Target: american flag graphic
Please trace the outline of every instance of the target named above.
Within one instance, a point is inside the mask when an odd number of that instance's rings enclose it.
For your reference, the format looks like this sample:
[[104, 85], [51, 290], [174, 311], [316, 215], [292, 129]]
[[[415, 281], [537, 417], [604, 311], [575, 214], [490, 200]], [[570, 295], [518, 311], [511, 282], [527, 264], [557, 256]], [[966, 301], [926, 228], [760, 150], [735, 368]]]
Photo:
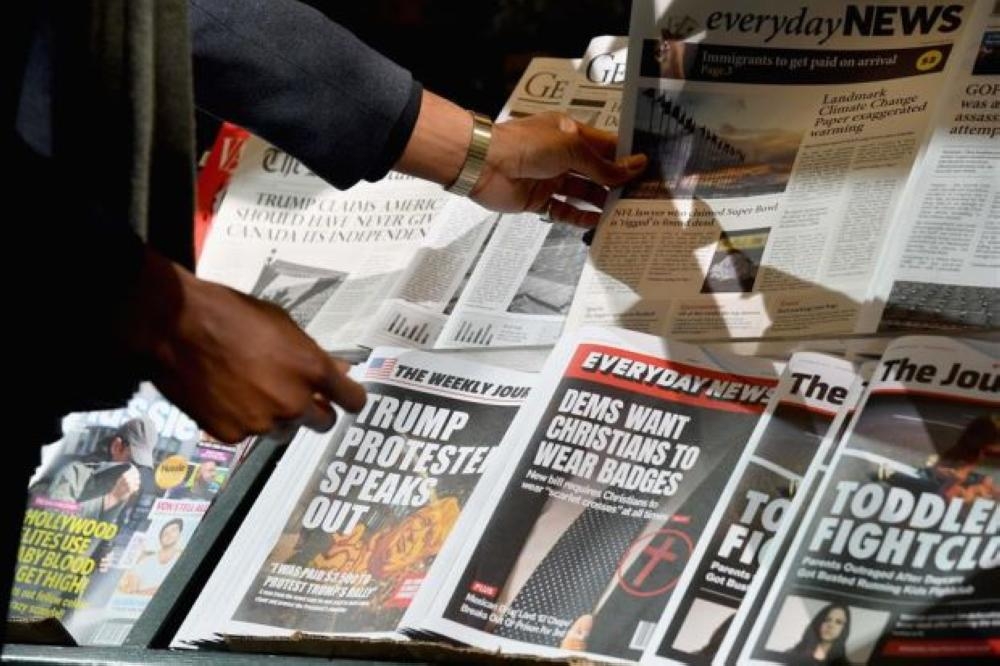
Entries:
[[391, 378], [394, 369], [396, 365], [396, 359], [383, 357], [370, 359], [365, 374], [366, 378], [386, 379]]

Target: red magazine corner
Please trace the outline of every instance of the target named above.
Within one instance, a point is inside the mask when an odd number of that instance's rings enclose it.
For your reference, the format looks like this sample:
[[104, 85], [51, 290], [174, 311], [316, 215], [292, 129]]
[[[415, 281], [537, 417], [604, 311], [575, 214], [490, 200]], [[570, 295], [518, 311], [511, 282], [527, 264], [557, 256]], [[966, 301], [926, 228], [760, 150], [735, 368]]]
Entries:
[[247, 130], [229, 123], [223, 123], [212, 147], [200, 168], [196, 183], [196, 204], [194, 220], [195, 253], [196, 259], [200, 257], [204, 242], [218, 206], [220, 196], [224, 191], [232, 174], [238, 165], [246, 142], [251, 135]]

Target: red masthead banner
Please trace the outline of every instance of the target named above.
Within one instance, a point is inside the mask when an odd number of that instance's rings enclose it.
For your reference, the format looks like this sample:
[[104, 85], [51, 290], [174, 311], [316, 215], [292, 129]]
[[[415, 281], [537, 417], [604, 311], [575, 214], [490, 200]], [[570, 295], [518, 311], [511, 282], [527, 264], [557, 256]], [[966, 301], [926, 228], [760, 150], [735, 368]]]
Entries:
[[711, 370], [696, 366], [674, 362], [605, 345], [585, 344], [578, 347], [565, 373], [566, 377], [585, 380], [678, 403], [742, 413], [763, 413], [778, 381], [773, 378], [750, 376]]

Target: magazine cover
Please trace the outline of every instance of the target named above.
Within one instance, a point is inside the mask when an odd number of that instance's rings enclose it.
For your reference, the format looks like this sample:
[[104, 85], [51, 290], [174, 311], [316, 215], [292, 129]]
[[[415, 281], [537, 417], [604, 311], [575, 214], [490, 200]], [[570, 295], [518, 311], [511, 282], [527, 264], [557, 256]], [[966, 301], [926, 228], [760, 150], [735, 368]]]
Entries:
[[740, 659], [753, 663], [920, 664], [995, 663], [1000, 655], [1000, 511], [997, 506], [1000, 478], [1000, 345], [994, 342], [922, 337], [897, 339], [887, 350], [872, 379], [869, 391], [792, 545], [789, 557], [781, 566]]
[[773, 361], [708, 353], [699, 348], [621, 330], [591, 328], [562, 339], [547, 363], [536, 399], [522, 410], [505, 443], [513, 450], [503, 474], [485, 500], [478, 498], [475, 524], [460, 527], [469, 537], [441, 580], [440, 593], [417, 628], [479, 647], [546, 656], [588, 655], [607, 660], [638, 658], [686, 564], [720, 493], [774, 391], [777, 370]]
[[[206, 639], [218, 633], [266, 636], [288, 635], [298, 631], [336, 635], [397, 636], [396, 627], [480, 477], [499, 452], [498, 444], [533, 384], [533, 375], [421, 352], [376, 347], [366, 365], [354, 371], [369, 393], [365, 407], [356, 415], [346, 416], [334, 430], [301, 443], [315, 453], [294, 467], [279, 467], [267, 484], [282, 491], [285, 503], [256, 504], [178, 636], [179, 641]], [[268, 531], [267, 521], [277, 514], [276, 530]], [[225, 589], [223, 599], [213, 589]]]
[[837, 428], [832, 427], [846, 404], [857, 375], [851, 362], [826, 355], [804, 352], [793, 355], [783, 374], [775, 397], [751, 438], [751, 443], [726, 486], [693, 561], [698, 564], [687, 568], [669, 602], [642, 660], [647, 664], [710, 664], [762, 561], [770, 561], [778, 531], [785, 529], [795, 495], [807, 490], [812, 479], [806, 472], [825, 457]]
[[121, 644], [180, 555], [210, 503], [230, 473], [234, 449], [216, 442], [200, 431], [195, 423], [163, 398], [149, 385], [144, 385], [124, 409], [72, 414], [63, 420], [64, 435], [30, 485], [9, 611], [11, 619], [58, 618], [79, 644]]

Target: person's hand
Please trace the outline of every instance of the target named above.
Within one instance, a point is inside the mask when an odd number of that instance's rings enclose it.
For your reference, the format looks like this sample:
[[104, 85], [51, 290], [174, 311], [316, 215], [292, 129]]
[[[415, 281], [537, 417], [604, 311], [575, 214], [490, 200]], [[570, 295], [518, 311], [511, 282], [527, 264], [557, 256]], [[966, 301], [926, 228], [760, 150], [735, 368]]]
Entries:
[[139, 491], [141, 484], [141, 477], [137, 468], [133, 466], [129, 466], [127, 470], [119, 476], [111, 490], [105, 495], [103, 505], [105, 510], [111, 508], [127, 501], [133, 495]]
[[[599, 221], [599, 213], [578, 209], [564, 199], [577, 199], [601, 208], [605, 201], [608, 187], [616, 187], [641, 174], [648, 160], [641, 154], [615, 161], [616, 135], [578, 123], [565, 114], [552, 112], [508, 121], [494, 125], [484, 168], [471, 193], [472, 198], [485, 207], [502, 212], [536, 212], [551, 220], [591, 227]], [[468, 111], [424, 89], [416, 124], [404, 151], [394, 169], [448, 186], [455, 181], [465, 160], [472, 134], [473, 119]]]
[[336, 420], [331, 401], [354, 413], [365, 404], [364, 389], [345, 375], [350, 366], [329, 356], [280, 308], [196, 277], [149, 251], [136, 297], [149, 301], [135, 305], [129, 343], [147, 358], [152, 381], [167, 398], [213, 436], [225, 442], [236, 442], [251, 434], [264, 433], [285, 425], [305, 425], [317, 430], [328, 430]]
[[549, 219], [584, 226], [592, 226], [599, 221], [599, 213], [585, 211], [562, 199], [568, 197], [585, 201], [599, 208], [603, 206], [607, 195], [606, 187], [616, 187], [639, 175], [646, 167], [646, 156], [634, 155], [615, 161], [616, 135], [579, 123], [564, 114], [551, 112], [495, 124], [485, 167], [471, 194], [472, 198], [485, 207], [500, 211], [532, 211], [545, 214]]
[[580, 651], [586, 651], [588, 640], [593, 627], [593, 616], [590, 614], [586, 614], [577, 618], [566, 632], [560, 644], [561, 649]]

